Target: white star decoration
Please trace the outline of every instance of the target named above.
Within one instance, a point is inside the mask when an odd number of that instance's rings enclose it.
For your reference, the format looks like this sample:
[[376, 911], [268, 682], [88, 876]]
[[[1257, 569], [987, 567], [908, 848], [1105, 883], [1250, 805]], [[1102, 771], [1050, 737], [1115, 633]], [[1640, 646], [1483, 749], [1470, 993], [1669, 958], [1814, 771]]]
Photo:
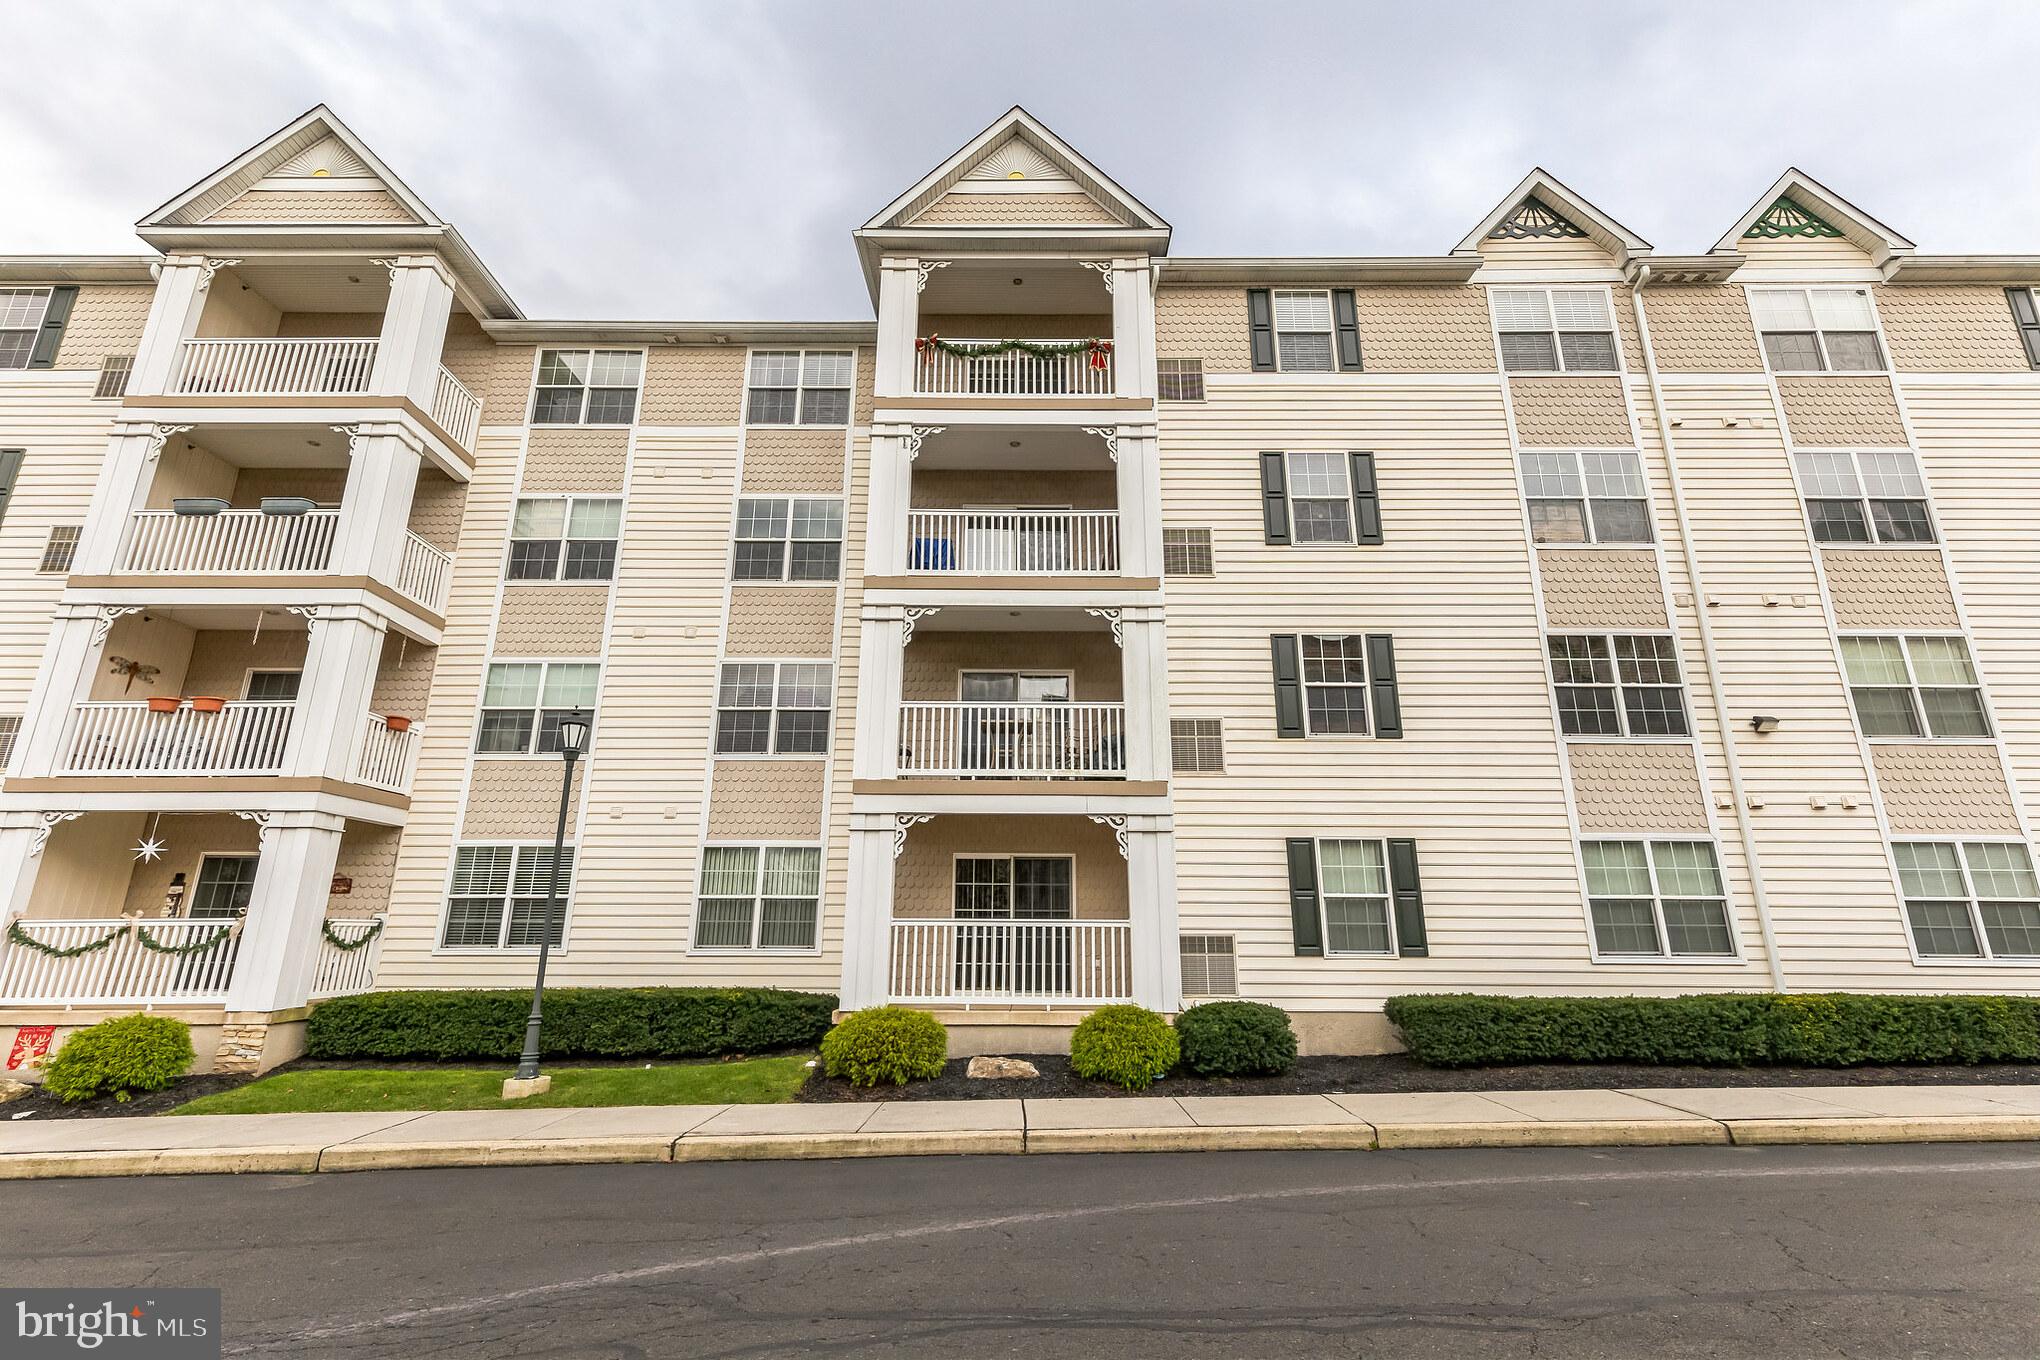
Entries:
[[161, 858], [166, 848], [166, 844], [152, 836], [148, 836], [140, 840], [134, 850], [135, 860], [145, 862], [152, 862]]

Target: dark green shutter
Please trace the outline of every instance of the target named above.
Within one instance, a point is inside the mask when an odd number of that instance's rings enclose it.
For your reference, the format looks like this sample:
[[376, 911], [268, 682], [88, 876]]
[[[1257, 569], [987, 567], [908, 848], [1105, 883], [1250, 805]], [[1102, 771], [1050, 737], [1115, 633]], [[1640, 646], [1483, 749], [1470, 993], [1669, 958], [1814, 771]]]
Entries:
[[1363, 366], [1357, 319], [1357, 311], [1354, 290], [1332, 290], [1331, 296], [1334, 314], [1338, 366], [1341, 371], [1361, 371]]
[[1247, 292], [1249, 316], [1251, 361], [1253, 371], [1276, 371], [1275, 342], [1270, 291], [1265, 289], [1252, 289]]
[[1264, 452], [1260, 455], [1265, 541], [1270, 544], [1290, 544], [1291, 538], [1285, 478], [1285, 455], [1280, 452]]
[[74, 286], [52, 287], [43, 323], [34, 343], [28, 367], [34, 369], [45, 369], [53, 367], [57, 353], [78, 289]]
[[1416, 846], [1414, 839], [1390, 839], [1386, 843], [1398, 948], [1401, 956], [1428, 956], [1428, 945], [1423, 910]]
[[1400, 738], [1403, 734], [1392, 635], [1370, 633], [1366, 638], [1367, 669], [1370, 694], [1374, 709], [1374, 731], [1378, 738]]
[[1353, 452], [1350, 456], [1353, 505], [1356, 542], [1361, 545], [1379, 545], [1384, 541], [1378, 488], [1376, 478], [1374, 457], [1371, 453]]
[[1271, 635], [1277, 734], [1279, 738], [1301, 738], [1305, 736], [1304, 700], [1297, 638], [1292, 634]]
[[18, 449], [0, 449], [0, 523], [4, 520], [14, 487], [18, 478], [24, 455], [23, 451]]
[[1314, 841], [1308, 837], [1287, 839], [1287, 854], [1294, 953], [1298, 955], [1321, 956], [1323, 951], [1317, 888], [1317, 873]]
[[2006, 289], [2014, 320], [2030, 366], [2040, 370], [2040, 310], [2036, 310], [2032, 290], [2025, 288]]

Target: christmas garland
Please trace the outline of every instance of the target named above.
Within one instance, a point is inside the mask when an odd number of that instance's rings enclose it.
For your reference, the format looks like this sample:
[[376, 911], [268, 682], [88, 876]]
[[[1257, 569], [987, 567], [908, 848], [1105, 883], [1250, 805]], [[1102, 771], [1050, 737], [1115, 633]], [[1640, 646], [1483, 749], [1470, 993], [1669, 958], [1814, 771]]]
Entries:
[[73, 958], [109, 947], [130, 928], [126, 925], [118, 926], [101, 938], [71, 947], [56, 947], [35, 939], [26, 933], [18, 919], [8, 923], [7, 940], [52, 958]]
[[203, 940], [180, 945], [165, 944], [152, 937], [138, 922], [134, 928], [137, 941], [145, 948], [158, 954], [184, 956], [206, 952], [216, 947], [234, 932], [232, 925], [222, 925], [214, 934]]
[[1038, 342], [1009, 338], [993, 342], [958, 342], [942, 340], [939, 336], [933, 334], [915, 341], [916, 353], [930, 359], [936, 351], [964, 358], [1019, 352], [1038, 358], [1060, 357], [1081, 354], [1089, 355], [1092, 368], [1103, 369], [1113, 349], [1112, 341], [1096, 338], [1066, 342]]
[[343, 953], [351, 953], [366, 946], [381, 934], [385, 921], [379, 918], [374, 920], [371, 928], [356, 939], [349, 941], [335, 934], [330, 920], [322, 922], [322, 934], [326, 943]]

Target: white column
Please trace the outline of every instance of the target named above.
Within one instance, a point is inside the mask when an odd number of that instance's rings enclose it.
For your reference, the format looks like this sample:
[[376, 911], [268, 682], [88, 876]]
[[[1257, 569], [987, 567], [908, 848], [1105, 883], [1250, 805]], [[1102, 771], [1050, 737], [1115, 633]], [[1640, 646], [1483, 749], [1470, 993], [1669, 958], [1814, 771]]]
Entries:
[[398, 577], [408, 523], [422, 463], [422, 446], [413, 432], [399, 423], [349, 426], [350, 460], [332, 558], [332, 572], [345, 575], [367, 575], [392, 584]]
[[48, 837], [42, 813], [33, 811], [0, 811], [0, 924], [27, 915]]
[[906, 451], [914, 430], [911, 425], [875, 424], [871, 442], [867, 522], [865, 540], [865, 573], [871, 575], [898, 575], [905, 572], [909, 559], [909, 510], [911, 503], [912, 461]]
[[1123, 687], [1126, 710], [1126, 740], [1127, 778], [1134, 780], [1167, 780], [1170, 772], [1166, 646], [1161, 608], [1151, 606], [1128, 607], [1121, 611]]
[[1154, 320], [1150, 270], [1146, 258], [1114, 259], [1111, 270], [1115, 393], [1118, 397], [1151, 398], [1155, 395]]
[[169, 256], [161, 263], [155, 294], [137, 349], [126, 390], [129, 398], [166, 394], [180, 360], [182, 340], [195, 335], [212, 279], [203, 256]]
[[283, 757], [284, 771], [293, 776], [351, 780], [365, 735], [366, 716], [387, 627], [380, 615], [356, 605], [320, 606], [311, 621], [300, 689]]
[[881, 261], [879, 279], [877, 352], [874, 373], [874, 394], [877, 399], [911, 394], [914, 357], [913, 344], [918, 328], [920, 277], [918, 259], [887, 257]]
[[64, 755], [63, 746], [75, 705], [87, 699], [105, 647], [100, 608], [80, 603], [58, 604], [31, 695], [25, 708], [10, 772], [21, 777], [45, 777], [58, 773]]
[[898, 777], [904, 636], [904, 608], [896, 605], [866, 605], [862, 608], [853, 769], [854, 779], [886, 779]]
[[429, 413], [433, 405], [439, 365], [453, 300], [452, 276], [435, 256], [399, 256], [391, 267], [391, 289], [369, 388], [373, 394], [405, 396]]
[[890, 954], [890, 926], [894, 888], [896, 821], [892, 814], [852, 813], [845, 909], [842, 980], [839, 1005], [847, 1011], [885, 1004], [889, 998]]
[[261, 835], [259, 859], [237, 957], [225, 1000], [227, 1012], [272, 1012], [306, 1005], [316, 973], [322, 930], [345, 819], [333, 814], [305, 812], [273, 812]]
[[1173, 1012], [1181, 1009], [1179, 934], [1175, 879], [1175, 860], [1172, 818], [1165, 816], [1129, 816], [1125, 830], [1128, 897], [1132, 936], [1133, 1002], [1157, 1011]]
[[1158, 578], [1162, 574], [1161, 519], [1157, 431], [1153, 425], [1121, 425], [1116, 438], [1116, 494], [1123, 575]]
[[133, 514], [145, 506], [171, 428], [150, 423], [123, 421], [114, 425], [73, 559], [72, 572], [87, 575], [115, 574], [119, 569], [121, 552]]

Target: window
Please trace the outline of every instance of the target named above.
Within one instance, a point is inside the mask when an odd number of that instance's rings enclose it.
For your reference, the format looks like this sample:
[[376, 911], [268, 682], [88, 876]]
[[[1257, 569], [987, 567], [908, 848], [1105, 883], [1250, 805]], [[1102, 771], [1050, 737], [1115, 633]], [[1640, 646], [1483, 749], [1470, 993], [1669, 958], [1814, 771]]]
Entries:
[[1931, 543], [1936, 540], [1923, 482], [1915, 457], [1909, 449], [1853, 451], [1798, 451], [1794, 457], [1813, 538], [1818, 543]]
[[836, 581], [839, 575], [843, 533], [843, 505], [838, 498], [741, 498], [738, 509], [732, 577], [741, 581]]
[[480, 754], [547, 754], [559, 751], [558, 726], [563, 718], [578, 712], [591, 721], [599, 692], [599, 662], [497, 662], [490, 665], [484, 690], [476, 751]]
[[1304, 635], [1300, 639], [1308, 728], [1311, 734], [1364, 734], [1368, 731], [1366, 699], [1365, 635]]
[[1345, 544], [1354, 543], [1349, 459], [1345, 453], [1288, 453], [1285, 483], [1289, 498], [1292, 542], [1299, 544], [1322, 543]]
[[2028, 847], [2022, 843], [1983, 841], [1958, 844], [1947, 842], [1895, 842], [1892, 847], [1916, 952], [1923, 956], [1984, 958], [2040, 956], [2040, 881], [2036, 879]]
[[78, 525], [57, 525], [51, 527], [45, 546], [44, 552], [37, 570], [42, 573], [69, 573], [83, 527]]
[[1598, 543], [1605, 544], [1635, 544], [1653, 542], [1646, 487], [1639, 455], [1633, 451], [1524, 450], [1520, 458], [1532, 538], [1538, 544]]
[[1960, 636], [1914, 636], [1900, 637], [1844, 636], [1840, 641], [1845, 673], [1862, 735], [1872, 738], [1980, 738], [1992, 735], [1979, 682], [1965, 642]]
[[519, 499], [514, 515], [505, 578], [512, 580], [608, 581], [614, 577], [622, 510], [620, 498], [551, 497]]
[[817, 946], [822, 852], [814, 846], [751, 846], [707, 846], [703, 855], [693, 948], [703, 950], [811, 950]]
[[0, 522], [4, 522], [14, 489], [19, 477], [25, 451], [18, 449], [0, 449]]
[[1319, 840], [1318, 845], [1319, 893], [1323, 916], [1325, 953], [1330, 954], [1383, 954], [1395, 952], [1389, 906], [1389, 871], [1383, 840]]
[[717, 702], [716, 753], [721, 754], [807, 754], [824, 752], [828, 749], [831, 673], [829, 662], [797, 662], [747, 661], [722, 664]]
[[243, 696], [244, 700], [260, 702], [295, 702], [300, 692], [302, 672], [293, 670], [251, 670], [246, 677]]
[[1073, 920], [1073, 859], [1068, 856], [984, 856], [958, 855], [954, 862], [953, 917], [962, 920]]
[[747, 423], [754, 425], [848, 425], [850, 415], [853, 356], [850, 351], [756, 351], [750, 357]]
[[1750, 293], [1752, 309], [1772, 372], [1834, 371], [1882, 371], [1884, 364], [1876, 336], [1874, 309], [1866, 287], [1798, 289], [1753, 289]]
[[1685, 737], [1689, 731], [1675, 641], [1666, 635], [1592, 635], [1550, 635], [1547, 645], [1562, 734], [1580, 737]]
[[103, 356], [94, 393], [95, 398], [119, 398], [125, 395], [135, 356], [127, 355], [112, 356]]
[[634, 421], [644, 356], [642, 350], [552, 349], [541, 351], [531, 421], [534, 425], [560, 424], [627, 425]]
[[1233, 996], [1238, 995], [1235, 938], [1229, 935], [1181, 935], [1179, 939], [1180, 968], [1183, 994], [1187, 996]]
[[1618, 369], [1612, 318], [1605, 288], [1495, 288], [1490, 294], [1503, 364], [1506, 372], [1612, 372]]
[[19, 715], [0, 716], [0, 772], [4, 772], [10, 762], [17, 740], [22, 719]]
[[208, 855], [203, 856], [186, 912], [187, 916], [194, 919], [229, 919], [245, 916], [251, 901], [259, 860], [255, 855]]
[[1224, 772], [1222, 718], [1177, 718], [1170, 721], [1172, 767], [1175, 772], [1206, 773]]
[[562, 944], [575, 860], [575, 847], [565, 846], [555, 870], [552, 845], [459, 845], [456, 852], [441, 946], [450, 949], [537, 948], [544, 927], [550, 878], [557, 882], [550, 944], [556, 948]]
[[1162, 358], [1157, 361], [1157, 394], [1161, 401], [1201, 401], [1205, 399], [1204, 380], [1201, 358]]
[[2040, 306], [2036, 306], [2036, 292], [2030, 288], [2015, 288], [2006, 290], [2014, 321], [2027, 359], [2031, 368], [2040, 369]]
[[1713, 844], [1705, 841], [1586, 841], [1581, 844], [1595, 947], [1600, 955], [1732, 957], [1736, 950], [1726, 911], [1726, 896]]
[[0, 370], [24, 369], [29, 366], [50, 298], [48, 288], [0, 288]]
[[1331, 296], [1328, 291], [1278, 291], [1273, 292], [1273, 314], [1279, 370], [1285, 372], [1330, 372], [1334, 370], [1333, 316]]
[[1209, 576], [1214, 574], [1212, 531], [1208, 528], [1165, 528], [1163, 532], [1163, 571], [1167, 576]]

